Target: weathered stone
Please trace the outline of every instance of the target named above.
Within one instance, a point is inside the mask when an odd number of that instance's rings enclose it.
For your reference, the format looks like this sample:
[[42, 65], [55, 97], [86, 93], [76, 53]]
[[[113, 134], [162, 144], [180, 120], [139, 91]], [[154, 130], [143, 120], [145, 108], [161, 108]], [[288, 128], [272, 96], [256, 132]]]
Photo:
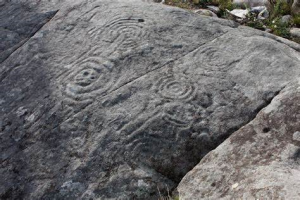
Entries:
[[219, 14], [220, 12], [220, 8], [216, 6], [209, 5], [208, 7], [207, 5], [207, 9], [215, 13], [215, 14]]
[[209, 10], [205, 9], [197, 9], [199, 10], [195, 10], [194, 12], [200, 15], [202, 15], [212, 17], [218, 17], [215, 13]]
[[261, 20], [265, 20], [265, 19], [269, 18], [270, 14], [268, 10], [266, 9], [263, 10], [258, 14], [257, 19]]
[[42, 13], [26, 5], [26, 3], [19, 3], [12, 7], [10, 4], [3, 1], [2, 4], [0, 1], [0, 20], [1, 18], [0, 25], [0, 63], [4, 61], [9, 55], [23, 44], [31, 37], [46, 23], [53, 17], [56, 11]]
[[290, 29], [290, 32], [293, 37], [300, 37], [300, 28], [296, 28], [294, 27]]
[[258, 6], [250, 8], [250, 12], [257, 14], [258, 14], [267, 9], [266, 6]]
[[291, 10], [293, 15], [299, 15], [300, 13], [300, 1], [298, 0], [294, 0], [293, 4], [292, 5]]
[[232, 4], [240, 7], [245, 7], [243, 6], [250, 7], [261, 6], [265, 6], [269, 7], [270, 4], [268, 0], [233, 0]]
[[240, 18], [242, 19], [246, 18], [249, 13], [249, 10], [243, 9], [235, 9], [231, 11], [228, 11], [229, 13], [230, 14], [236, 18]]
[[280, 20], [281, 23], [286, 24], [290, 23], [290, 22], [292, 18], [292, 16], [290, 15], [284, 15]]
[[181, 200], [206, 199], [245, 199], [249, 200], [262, 199], [286, 199], [293, 200], [300, 199], [299, 189], [300, 185], [300, 141], [299, 127], [300, 116], [299, 112], [300, 108], [299, 102], [300, 98], [300, 81], [287, 87], [273, 100], [269, 106], [262, 110], [252, 122], [243, 127], [235, 133], [215, 150], [208, 154], [192, 171], [187, 174], [181, 182], [178, 188]]
[[[196, 165], [204, 155], [216, 147], [232, 133], [254, 118], [258, 111], [263, 107], [290, 81], [299, 76], [300, 71], [298, 45], [256, 30], [238, 26], [234, 22], [201, 16], [184, 10], [153, 3], [146, 3], [140, 0], [122, 1], [100, 0], [96, 1], [82, 0], [60, 2], [59, 6], [45, 3], [37, 4], [33, 0], [24, 2], [39, 11], [60, 8], [58, 13], [26, 42], [0, 64], [0, 134], [1, 138], [0, 173], [0, 198], [5, 199], [158, 199], [159, 195], [167, 195], [168, 191], [174, 189], [184, 175]], [[10, 10], [19, 7], [18, 1], [6, 3]], [[18, 24], [19, 18], [17, 17], [9, 23]], [[1, 21], [7, 16], [3, 15]]]

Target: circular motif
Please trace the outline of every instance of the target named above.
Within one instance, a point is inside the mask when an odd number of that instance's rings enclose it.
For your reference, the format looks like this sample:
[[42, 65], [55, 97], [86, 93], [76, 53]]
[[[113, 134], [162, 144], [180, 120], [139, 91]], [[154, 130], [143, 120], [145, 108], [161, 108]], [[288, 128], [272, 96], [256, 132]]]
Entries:
[[169, 103], [171, 104], [166, 104], [164, 107], [163, 120], [173, 125], [180, 127], [187, 127], [193, 123], [195, 119], [195, 114], [196, 116], [197, 111], [194, 106], [189, 104], [183, 103]]
[[178, 100], [191, 100], [195, 95], [195, 87], [191, 82], [184, 78], [179, 78], [177, 79], [173, 77], [165, 77], [158, 81], [158, 93], [163, 97], [167, 99]]
[[239, 60], [237, 57], [237, 56], [236, 52], [233, 52], [229, 49], [224, 49], [213, 46], [209, 46], [202, 50], [200, 55], [201, 57], [201, 64], [207, 68], [208, 68], [211, 70], [222, 70], [227, 68], [233, 63]]
[[89, 99], [94, 96], [103, 94], [109, 91], [115, 82], [115, 77], [118, 73], [114, 72], [115, 69], [108, 64], [104, 64], [100, 61], [95, 59], [88, 59], [76, 65], [74, 70], [67, 75], [64, 88], [64, 94], [69, 97], [75, 100], [84, 100]]
[[191, 26], [193, 26], [194, 22], [197, 18], [193, 16], [193, 14], [177, 8], [172, 8], [169, 10], [167, 10], [167, 18], [169, 18], [172, 23], [172, 27], [173, 37], [177, 37], [180, 41], [187, 40], [191, 39], [191, 34], [188, 27]]
[[191, 25], [192, 22], [191, 21], [193, 18], [191, 13], [177, 8], [171, 8], [173, 9], [168, 12], [168, 13], [170, 17], [171, 17], [173, 22], [178, 23], [178, 25], [185, 26]]
[[105, 25], [99, 29], [93, 30], [95, 31], [90, 32], [91, 36], [91, 37], [98, 38], [98, 36], [101, 36], [101, 40], [114, 44], [117, 44], [117, 49], [122, 50], [126, 50], [135, 48], [139, 46], [141, 42], [141, 40], [145, 40], [149, 33], [145, 30], [144, 25], [145, 21], [143, 18], [135, 17], [116, 17], [116, 18], [110, 21]]

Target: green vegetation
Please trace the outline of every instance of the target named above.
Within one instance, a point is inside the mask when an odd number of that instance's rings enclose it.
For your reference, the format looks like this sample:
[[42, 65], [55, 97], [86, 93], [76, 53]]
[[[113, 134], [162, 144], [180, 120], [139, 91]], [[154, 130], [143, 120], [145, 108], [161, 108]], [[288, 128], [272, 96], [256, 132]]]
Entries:
[[290, 28], [289, 23], [284, 23], [280, 22], [280, 19], [276, 18], [269, 24], [268, 28], [269, 27], [271, 29], [273, 34], [289, 39], [291, 39], [290, 31], [289, 30]]
[[249, 26], [253, 28], [255, 28], [261, 30], [265, 30], [265, 26], [266, 27], [264, 23], [262, 22], [264, 21], [258, 20], [257, 20], [255, 15], [251, 14], [249, 14], [248, 17], [247, 22], [246, 20], [245, 25]]
[[272, 4], [271, 8], [270, 15], [269, 19], [262, 21], [266, 27], [270, 29], [273, 34], [289, 39], [292, 39], [290, 34], [289, 30], [292, 24], [288, 22], [282, 22], [281, 19], [284, 15], [288, 15], [291, 14], [291, 4], [290, 6], [287, 2], [282, 0], [278, 0], [275, 4]]
[[188, 9], [193, 8], [202, 8], [208, 5], [218, 5], [222, 11], [226, 9], [230, 10], [234, 8], [232, 2], [232, 0], [166, 0], [165, 3], [165, 4], [179, 7]]
[[[267, 30], [272, 33], [279, 36], [292, 40], [299, 42], [300, 40], [299, 38], [293, 38], [289, 31], [291, 27], [300, 27], [300, 15], [296, 16], [293, 16], [290, 22], [284, 22], [281, 20], [284, 15], [291, 15], [291, 5], [285, 0], [269, 0], [271, 5], [269, 9], [270, 9], [269, 17], [266, 19], [258, 19], [255, 14], [249, 14], [246, 19], [241, 22], [244, 25], [252, 27], [261, 30]], [[232, 3], [232, 0], [166, 0], [166, 4], [175, 6], [187, 9], [193, 9], [204, 8], [208, 5], [215, 5], [219, 6], [220, 10], [219, 17], [225, 18], [229, 17], [227, 10], [232, 10], [236, 8]]]
[[220, 7], [221, 11], [225, 11], [226, 9], [229, 10], [233, 10], [234, 8], [233, 3], [232, 5], [232, 0], [220, 0], [219, 3], [219, 9]]
[[293, 26], [300, 27], [300, 15], [295, 15], [297, 16], [293, 16], [292, 22], [291, 22]]
[[270, 15], [272, 19], [282, 16], [287, 15], [291, 13], [291, 5], [289, 5], [286, 1], [282, 0], [277, 0], [275, 4], [272, 4], [271, 9], [271, 15]]

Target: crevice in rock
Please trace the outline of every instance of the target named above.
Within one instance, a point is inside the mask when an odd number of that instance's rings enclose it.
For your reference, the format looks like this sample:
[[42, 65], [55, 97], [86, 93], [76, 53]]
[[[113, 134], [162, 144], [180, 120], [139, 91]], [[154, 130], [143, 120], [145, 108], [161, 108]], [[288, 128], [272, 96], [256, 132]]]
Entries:
[[179, 57], [173, 60], [171, 60], [159, 67], [149, 71], [144, 74], [125, 83], [117, 88], [106, 94], [98, 100], [98, 101], [103, 99], [113, 93], [117, 91], [122, 88], [123, 88], [132, 83], [140, 79], [141, 79], [149, 74], [159, 70], [167, 66], [172, 63], [174, 63], [179, 60], [187, 56], [195, 51], [196, 51], [203, 46], [208, 44], [216, 40], [229, 33], [231, 31], [228, 31], [218, 36], [213, 39], [198, 46], [189, 51], [185, 54], [183, 56], [179, 56]]
[[[226, 140], [234, 133], [239, 130], [246, 125], [250, 123], [254, 120], [255, 120], [257, 116], [260, 112], [262, 110], [271, 104], [271, 103], [275, 97], [279, 95], [281, 91], [285, 89], [286, 85], [280, 89], [276, 91], [271, 95], [270, 95], [264, 99], [264, 103], [263, 103], [255, 110], [251, 116], [249, 116], [249, 120], [237, 127], [234, 127], [228, 130], [223, 136], [217, 139], [221, 142], [215, 144], [215, 148], [213, 150], [223, 143]], [[177, 186], [170, 192], [175, 193], [177, 188], [177, 187], [180, 182], [181, 181], [177, 182], [176, 181]], [[270, 127], [266, 127], [262, 130], [268, 132], [270, 131]], [[171, 180], [173, 180], [172, 177], [167, 177]], [[197, 163], [198, 164], [203, 158]], [[182, 179], [186, 174], [181, 178], [182, 181]], [[195, 164], [194, 168], [196, 166]], [[187, 174], [189, 172], [188, 170]], [[299, 154], [300, 156], [300, 153]]]
[[[261, 31], [261, 34], [255, 36], [259, 36], [267, 38], [273, 40], [290, 48], [298, 52], [300, 52], [300, 45], [295, 42], [292, 41], [285, 38], [283, 38], [279, 36], [274, 35], [270, 33], [268, 33]], [[245, 27], [241, 25], [236, 28], [241, 28]], [[254, 29], [257, 31], [259, 30]], [[253, 36], [248, 36], [251, 37]], [[249, 28], [248, 26], [247, 28]]]
[[[21, 41], [20, 42], [20, 43], [16, 45], [18, 47], [15, 49], [7, 55], [4, 58], [2, 62], [0, 62], [0, 64], [4, 63], [5, 61], [9, 59], [11, 55], [12, 55], [20, 49], [37, 33], [47, 24], [54, 18], [59, 11], [60, 10], [55, 10], [57, 11], [50, 11], [53, 12], [51, 17], [48, 18], [46, 22], [41, 25], [40, 24], [36, 25], [41, 27], [37, 27], [37, 30], [33, 32], [25, 39]], [[3, 72], [0, 77], [0, 84], [12, 71], [16, 68], [9, 68], [8, 70]]]
[[300, 52], [300, 45], [295, 42], [289, 40], [284, 38], [282, 38], [278, 36], [273, 35], [268, 33], [263, 33], [263, 36], [271, 39], [275, 41], [285, 45], [289, 47], [290, 48], [294, 49], [295, 51]]
[[[230, 129], [220, 138], [217, 138], [222, 142], [217, 143], [215, 148], [216, 148], [220, 145], [227, 139], [235, 132], [239, 130], [246, 125], [252, 122], [257, 116], [261, 110], [262, 110], [271, 104], [272, 100], [287, 86], [285, 86], [280, 89], [276, 91], [271, 95], [265, 98], [263, 103], [259, 106], [257, 108], [253, 113], [253, 114], [249, 116], [249, 120], [244, 123], [241, 125], [237, 127], [234, 127]], [[269, 131], [268, 129], [270, 128], [266, 127], [265, 126], [265, 131]]]

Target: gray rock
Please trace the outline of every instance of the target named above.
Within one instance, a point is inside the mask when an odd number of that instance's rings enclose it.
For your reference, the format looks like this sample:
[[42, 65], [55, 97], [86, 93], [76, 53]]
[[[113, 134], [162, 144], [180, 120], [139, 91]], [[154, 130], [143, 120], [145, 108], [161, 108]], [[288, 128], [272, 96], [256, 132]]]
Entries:
[[264, 30], [268, 33], [272, 33], [272, 29], [267, 28]]
[[194, 12], [200, 15], [202, 15], [212, 17], [218, 17], [215, 13], [209, 10], [205, 9], [197, 9], [199, 10], [195, 10]]
[[[253, 29], [238, 26], [233, 22], [215, 18], [204, 17], [179, 9], [158, 4], [143, 2], [139, 0], [125, 1], [97, 0], [99, 1], [77, 0], [60, 2], [60, 10], [55, 16], [4, 61], [0, 65], [0, 134], [1, 138], [0, 193], [0, 199], [157, 199], [175, 188], [184, 175], [190, 170], [210, 151], [215, 148], [232, 133], [253, 119], [261, 108], [267, 105], [272, 98], [290, 81], [300, 76], [298, 45]], [[40, 5], [34, 1], [24, 1], [29, 5], [39, 11], [56, 10], [57, 5], [43, 1]], [[20, 20], [12, 12], [10, 25], [15, 26]], [[11, 10], [18, 7], [18, 1], [12, 1], [6, 4]], [[6, 19], [7, 15], [2, 15], [1, 20]], [[29, 15], [24, 12], [24, 20]], [[11, 47], [4, 46], [4, 51]]]
[[270, 14], [268, 10], [266, 9], [263, 10], [258, 14], [257, 19], [261, 20], [265, 20], [265, 19], [269, 18]]
[[290, 32], [293, 37], [300, 37], [300, 28], [296, 28], [294, 27], [290, 29]]
[[269, 6], [270, 4], [268, 0], [234, 0], [232, 1], [233, 5], [235, 5], [241, 7], [246, 7], [244, 6], [249, 7], [264, 6], [270, 7]]
[[300, 79], [299, 82], [292, 84], [286, 88], [274, 99], [270, 105], [261, 111], [253, 121], [240, 129], [215, 150], [205, 156], [197, 166], [185, 176], [178, 187], [180, 198], [184, 200], [203, 199], [284, 199], [295, 200], [300, 199], [299, 189], [300, 185], [300, 171], [299, 167], [300, 159], [300, 145], [299, 122], [300, 118], [299, 111], [300, 107], [298, 102], [300, 97], [299, 86], [300, 88]]
[[234, 17], [237, 18], [245, 19], [249, 13], [250, 11], [246, 9], [235, 9], [231, 11], [228, 10], [226, 11]]
[[215, 13], [215, 14], [219, 14], [220, 12], [220, 8], [216, 6], [209, 5], [208, 7], [207, 5], [207, 9]]
[[4, 0], [0, 0], [0, 7], [5, 5], [5, 1]]
[[300, 13], [300, 1], [298, 0], [294, 0], [293, 5], [292, 3], [291, 11], [293, 15], [299, 15]]
[[290, 15], [284, 15], [280, 20], [281, 23], [286, 24], [290, 23], [290, 22], [292, 18], [292, 16]]
[[258, 14], [267, 9], [266, 6], [258, 6], [250, 8], [250, 12]]
[[37, 10], [30, 7], [25, 3], [19, 3], [12, 7], [8, 2], [5, 6], [4, 1], [1, 3], [0, 1], [0, 20], [1, 18], [0, 25], [0, 63], [4, 61], [9, 55], [21, 46], [31, 37], [46, 23], [55, 15], [56, 11], [53, 11], [42, 13]]

